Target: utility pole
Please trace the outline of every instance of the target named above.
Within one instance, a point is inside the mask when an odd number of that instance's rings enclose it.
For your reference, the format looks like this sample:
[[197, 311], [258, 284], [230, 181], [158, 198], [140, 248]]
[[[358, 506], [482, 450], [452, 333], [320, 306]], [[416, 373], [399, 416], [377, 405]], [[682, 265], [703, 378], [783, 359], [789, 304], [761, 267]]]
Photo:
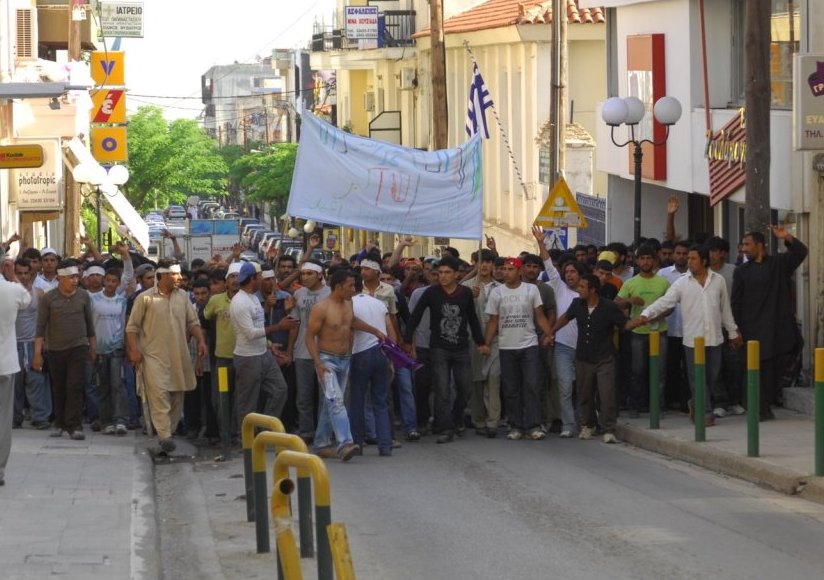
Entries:
[[[80, 254], [80, 242], [81, 210], [82, 200], [80, 190], [80, 184], [74, 181], [71, 172], [67, 171], [65, 181], [65, 189], [64, 239], [63, 256], [75, 256]], [[82, 19], [86, 9], [87, 0], [71, 0], [68, 12], [68, 62], [80, 61], [81, 53], [81, 29]]]
[[429, 0], [430, 6], [431, 72], [432, 100], [433, 132], [432, 146], [434, 150], [446, 149], [448, 145], [448, 113], [446, 83], [445, 56], [445, 49], [443, 29], [443, 11], [442, 0]]
[[747, 139], [745, 220], [747, 231], [759, 231], [770, 237], [769, 228], [771, 218], [770, 193], [770, 64], [770, 40], [771, 4], [769, 0], [747, 0], [744, 40], [745, 44], [745, 102]]
[[565, 167], [565, 110], [567, 75], [567, 16], [565, 8], [566, 0], [553, 0], [552, 19], [551, 67], [550, 72], [552, 86], [549, 118], [550, 122], [550, 181], [553, 185], [563, 174]]

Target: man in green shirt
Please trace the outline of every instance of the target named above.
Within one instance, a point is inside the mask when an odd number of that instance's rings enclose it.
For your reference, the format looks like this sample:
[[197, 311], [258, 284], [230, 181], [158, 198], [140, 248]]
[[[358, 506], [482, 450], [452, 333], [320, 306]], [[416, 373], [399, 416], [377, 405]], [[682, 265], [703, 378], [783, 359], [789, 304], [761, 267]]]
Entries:
[[[666, 361], [666, 328], [665, 315], [650, 322], [646, 325], [635, 328], [631, 334], [632, 370], [632, 380], [629, 394], [630, 418], [637, 418], [642, 409], [648, 406], [648, 384], [649, 336], [652, 331], [657, 331], [661, 334], [660, 345], [660, 378], [659, 383], [660, 393], [664, 392]], [[630, 318], [639, 317], [643, 309], [665, 294], [669, 286], [669, 282], [661, 276], [655, 274], [656, 252], [651, 246], [641, 245], [636, 252], [636, 263], [639, 269], [638, 274], [624, 282], [616, 297], [616, 303], [623, 308], [630, 307]]]
[[[241, 262], [233, 262], [228, 268], [226, 276], [226, 288], [225, 292], [213, 294], [204, 310], [204, 318], [213, 322], [215, 330], [215, 355], [217, 368], [226, 367], [227, 371], [229, 384], [230, 401], [234, 400], [234, 362], [235, 336], [230, 317], [229, 310], [232, 298], [236, 295], [239, 289], [237, 278], [241, 266]], [[213, 372], [211, 377], [212, 383], [212, 400], [215, 405], [219, 399], [218, 384], [219, 372]], [[233, 435], [239, 430], [233, 419], [232, 430]], [[232, 409], [231, 415], [234, 419], [234, 405], [232, 401], [231, 405]]]

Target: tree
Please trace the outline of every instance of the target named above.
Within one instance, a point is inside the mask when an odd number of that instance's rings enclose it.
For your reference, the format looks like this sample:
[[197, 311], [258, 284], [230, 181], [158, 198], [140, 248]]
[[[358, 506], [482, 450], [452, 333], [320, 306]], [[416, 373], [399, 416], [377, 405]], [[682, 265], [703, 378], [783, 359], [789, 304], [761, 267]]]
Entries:
[[122, 189], [134, 207], [143, 212], [152, 207], [165, 207], [171, 203], [183, 204], [189, 195], [214, 196], [225, 195], [228, 166], [218, 151], [215, 143], [198, 125], [195, 120], [181, 119], [169, 123], [164, 119], [160, 107], [142, 107], [129, 120], [128, 140], [130, 180]]
[[239, 184], [245, 193], [247, 201], [255, 202], [271, 202], [280, 203], [287, 198], [290, 192], [297, 152], [297, 144], [291, 143], [277, 143], [262, 151], [244, 155], [236, 160], [230, 168], [230, 175], [239, 179]]

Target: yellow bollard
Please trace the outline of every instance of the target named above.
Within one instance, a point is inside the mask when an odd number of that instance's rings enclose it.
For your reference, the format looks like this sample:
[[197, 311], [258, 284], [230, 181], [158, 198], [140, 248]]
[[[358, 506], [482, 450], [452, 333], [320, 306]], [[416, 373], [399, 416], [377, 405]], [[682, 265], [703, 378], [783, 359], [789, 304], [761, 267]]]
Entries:
[[255, 519], [254, 496], [254, 486], [252, 472], [252, 448], [254, 437], [254, 431], [255, 427], [262, 428], [281, 433], [285, 433], [285, 429], [282, 423], [278, 418], [256, 413], [249, 413], [244, 417], [241, 428], [244, 468], [244, 478], [246, 494], [247, 516], [247, 521], [251, 522]]
[[[251, 448], [253, 480], [253, 488], [257, 544], [257, 553], [264, 553], [269, 552], [269, 525], [267, 513], [267, 491], [265, 450], [268, 445], [305, 453], [309, 452], [305, 443], [298, 435], [268, 431], [258, 434], [255, 438]], [[302, 490], [300, 494], [299, 501], [303, 500], [300, 506], [301, 518], [301, 528], [309, 528], [308, 532], [311, 536], [311, 516], [309, 512], [311, 504], [307, 498], [309, 494]], [[309, 474], [308, 470], [299, 470], [298, 474], [301, 479], [308, 481]], [[308, 547], [311, 551], [311, 538]], [[308, 518], [308, 525], [304, 522]]]
[[331, 549], [337, 580], [356, 580], [352, 558], [347, 535], [345, 525], [340, 523], [333, 523], [328, 526], [328, 532]]
[[[289, 467], [308, 470], [312, 475], [314, 486], [316, 525], [318, 580], [333, 580], [333, 569], [327, 527], [331, 522], [331, 498], [330, 487], [327, 469], [322, 459], [314, 455], [290, 451], [281, 451], [275, 461], [275, 472], [274, 479], [278, 482], [289, 478]], [[272, 493], [272, 517], [278, 522], [282, 521], [283, 515], [289, 513], [288, 496], [282, 493]], [[277, 529], [278, 536], [291, 531], [280, 526]]]

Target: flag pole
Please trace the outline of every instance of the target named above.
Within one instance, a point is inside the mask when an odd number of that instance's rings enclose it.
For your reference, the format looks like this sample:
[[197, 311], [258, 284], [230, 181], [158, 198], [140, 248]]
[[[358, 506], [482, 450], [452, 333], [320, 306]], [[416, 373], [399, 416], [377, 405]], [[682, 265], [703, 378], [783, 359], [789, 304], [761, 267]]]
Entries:
[[[523, 191], [526, 200], [534, 199], [529, 194], [518, 164], [511, 146], [509, 140], [508, 136], [504, 128], [496, 108], [493, 100], [490, 106], [503, 141], [505, 145], [515, 173]], [[475, 56], [471, 49], [467, 40], [464, 40], [463, 44], [471, 59], [474, 66], [478, 66]]]

